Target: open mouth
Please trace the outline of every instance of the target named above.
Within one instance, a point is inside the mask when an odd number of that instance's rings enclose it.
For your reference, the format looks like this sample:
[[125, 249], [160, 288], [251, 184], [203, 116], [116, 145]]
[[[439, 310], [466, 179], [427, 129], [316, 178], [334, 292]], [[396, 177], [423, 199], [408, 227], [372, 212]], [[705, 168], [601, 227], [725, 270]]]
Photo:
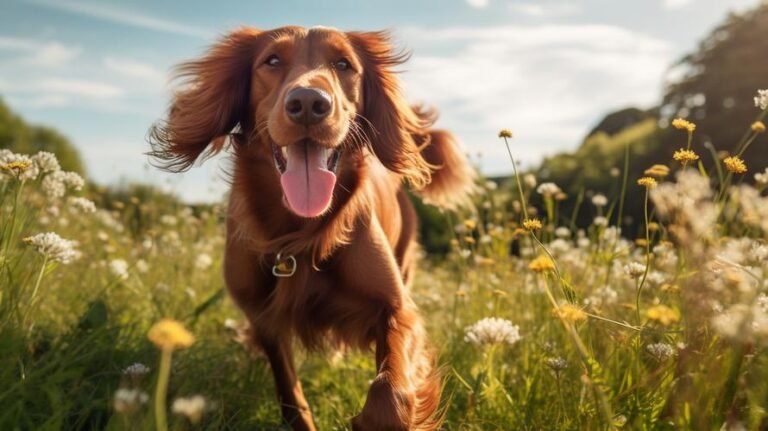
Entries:
[[315, 143], [308, 139], [304, 139], [294, 144], [286, 146], [279, 146], [273, 143], [272, 149], [275, 166], [281, 174], [281, 184], [288, 206], [298, 215], [304, 217], [317, 217], [326, 211], [331, 203], [333, 191], [336, 181], [336, 172], [340, 157], [340, 151], [336, 149], [330, 149]]

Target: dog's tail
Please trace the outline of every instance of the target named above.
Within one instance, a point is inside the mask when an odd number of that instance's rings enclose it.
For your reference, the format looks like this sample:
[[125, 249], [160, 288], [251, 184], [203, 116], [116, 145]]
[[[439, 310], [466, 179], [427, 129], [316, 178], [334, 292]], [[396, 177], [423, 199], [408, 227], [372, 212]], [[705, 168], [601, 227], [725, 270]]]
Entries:
[[[454, 135], [447, 131], [425, 127], [425, 132], [412, 137], [420, 145], [422, 158], [430, 165], [434, 166], [431, 176], [431, 182], [416, 192], [426, 203], [448, 209], [466, 206], [471, 204], [471, 196], [476, 190], [475, 180], [476, 176], [475, 170], [470, 164], [462, 150], [461, 145]], [[424, 125], [431, 125], [437, 117], [435, 110], [426, 110], [416, 105], [413, 109]]]

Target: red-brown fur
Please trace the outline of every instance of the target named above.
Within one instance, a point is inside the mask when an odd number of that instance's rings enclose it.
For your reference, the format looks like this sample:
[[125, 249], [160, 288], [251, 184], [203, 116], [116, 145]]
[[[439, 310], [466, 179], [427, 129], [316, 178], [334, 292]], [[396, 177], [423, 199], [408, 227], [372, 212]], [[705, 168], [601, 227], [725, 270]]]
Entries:
[[[408, 293], [415, 257], [416, 215], [402, 185], [406, 180], [429, 201], [448, 207], [460, 203], [472, 186], [473, 174], [450, 132], [430, 130], [437, 114], [407, 105], [392, 68], [402, 63], [407, 57], [394, 52], [386, 32], [344, 33], [332, 29], [288, 27], [270, 31], [240, 28], [222, 39], [202, 58], [182, 64], [177, 71], [185, 84], [176, 94], [166, 121], [157, 124], [149, 134], [154, 156], [167, 170], [185, 170], [199, 158], [221, 151], [230, 132], [239, 124], [240, 132], [233, 135], [234, 167], [227, 225], [225, 276], [229, 292], [249, 321], [253, 342], [265, 352], [272, 368], [284, 419], [296, 430], [315, 430], [293, 363], [291, 338], [295, 336], [308, 348], [319, 348], [331, 342], [365, 348], [375, 345], [377, 370], [362, 412], [353, 419], [354, 430], [424, 430], [438, 428], [441, 382], [418, 310]], [[270, 144], [282, 145], [307, 137], [329, 148], [344, 148], [330, 209], [319, 217], [308, 219], [297, 216], [286, 207]], [[320, 87], [334, 98], [335, 110], [322, 124], [304, 129], [291, 124], [283, 117], [281, 101], [288, 90], [300, 85]], [[271, 270], [278, 252], [295, 256], [298, 266], [292, 278], [274, 278]], [[354, 66], [349, 74], [327, 66], [338, 56], [344, 56]], [[266, 68], [263, 58], [275, 52], [287, 60], [278, 67]]]

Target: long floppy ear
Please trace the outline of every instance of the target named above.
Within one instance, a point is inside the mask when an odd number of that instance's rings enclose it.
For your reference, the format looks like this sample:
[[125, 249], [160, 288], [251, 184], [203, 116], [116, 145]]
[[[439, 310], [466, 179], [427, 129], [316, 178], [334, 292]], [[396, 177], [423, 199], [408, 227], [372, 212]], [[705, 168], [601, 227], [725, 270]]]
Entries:
[[181, 89], [175, 94], [166, 120], [157, 122], [149, 131], [148, 140], [153, 149], [149, 154], [159, 166], [169, 171], [178, 172], [186, 170], [203, 154], [204, 159], [214, 155], [223, 148], [226, 136], [239, 122], [244, 127], [248, 114], [252, 63], [258, 49], [260, 31], [252, 28], [241, 28], [230, 33], [210, 48], [202, 58], [186, 62], [177, 66], [174, 72], [174, 78], [181, 81]]
[[406, 52], [398, 52], [394, 50], [389, 33], [385, 31], [378, 32], [351, 32], [347, 34], [362, 63], [363, 85], [363, 116], [369, 121], [362, 125], [366, 130], [374, 153], [384, 166], [390, 170], [404, 175], [414, 187], [421, 188], [430, 182], [432, 168], [420, 154], [421, 148], [419, 144], [425, 144], [429, 142], [420, 143], [414, 142], [414, 136], [423, 136], [431, 123], [419, 117], [408, 104], [403, 96], [393, 68], [405, 62], [410, 55]]

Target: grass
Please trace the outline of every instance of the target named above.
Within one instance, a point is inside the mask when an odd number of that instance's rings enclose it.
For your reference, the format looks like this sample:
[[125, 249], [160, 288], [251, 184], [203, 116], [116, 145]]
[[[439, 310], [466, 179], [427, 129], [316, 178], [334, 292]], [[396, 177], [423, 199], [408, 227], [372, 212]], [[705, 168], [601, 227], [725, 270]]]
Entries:
[[[728, 171], [727, 166], [685, 165], [669, 160], [670, 176], [655, 171], [656, 182], [616, 176], [616, 196], [594, 196], [587, 190], [580, 193], [581, 209], [595, 213], [595, 222], [579, 230], [572, 225], [576, 215], [559, 213], [560, 193], [556, 185], [536, 184], [536, 178], [517, 176], [506, 188], [483, 182], [474, 210], [450, 216], [456, 224], [452, 250], [444, 259], [424, 258], [413, 289], [445, 371], [446, 430], [558, 429], [763, 429], [768, 427], [768, 295], [768, 200], [765, 181], [747, 186], [746, 174]], [[0, 406], [0, 429], [166, 429], [223, 429], [283, 429], [269, 369], [263, 357], [241, 345], [240, 314], [225, 295], [222, 277], [223, 211], [219, 206], [189, 208], [133, 198], [115, 202], [94, 190], [79, 192], [80, 183], [46, 164], [46, 156], [25, 156], [0, 151]], [[349, 430], [349, 419], [362, 408], [367, 386], [375, 371], [370, 353], [331, 351], [299, 355], [297, 368], [320, 430]], [[151, 326], [165, 317], [179, 321], [197, 338], [191, 346], [156, 347], [146, 336]], [[623, 239], [617, 227], [625, 199], [644, 199], [645, 213], [629, 215], [642, 224], [644, 234], [638, 239]], [[738, 156], [747, 145], [761, 145], [759, 128], [752, 126], [734, 154]], [[50, 238], [44, 250], [36, 233], [54, 232], [76, 245]], [[513, 157], [516, 145], [507, 130], [502, 137]], [[532, 194], [542, 194], [541, 210], [527, 204]], [[681, 147], [690, 142], [693, 130], [681, 130]], [[95, 208], [71, 197], [84, 194], [96, 203]]]

